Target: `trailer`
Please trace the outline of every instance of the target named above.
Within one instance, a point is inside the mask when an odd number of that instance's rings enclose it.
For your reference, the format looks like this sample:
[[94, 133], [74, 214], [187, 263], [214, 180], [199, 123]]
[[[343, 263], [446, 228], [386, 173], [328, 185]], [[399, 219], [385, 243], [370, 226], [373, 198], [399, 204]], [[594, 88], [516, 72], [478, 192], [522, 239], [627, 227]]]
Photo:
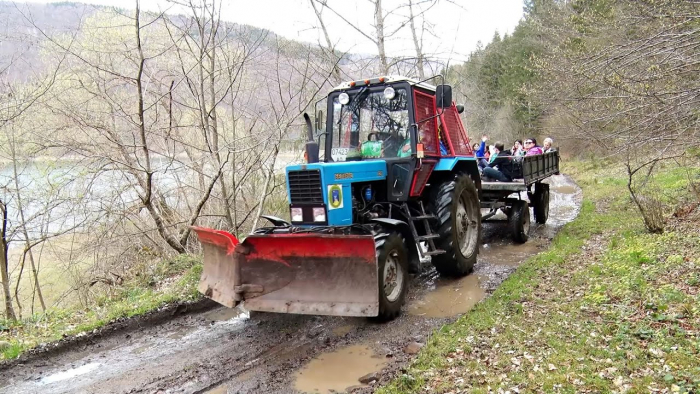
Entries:
[[[548, 220], [550, 192], [548, 184], [542, 181], [548, 177], [559, 174], [559, 151], [555, 150], [544, 154], [520, 157], [511, 157], [518, 177], [511, 182], [481, 182], [480, 199], [482, 209], [489, 209], [488, 213], [482, 215], [482, 222], [491, 219], [500, 211], [506, 214], [509, 230], [514, 241], [521, 244], [528, 240], [530, 225], [530, 215], [529, 208], [532, 207], [536, 223], [543, 224]], [[523, 198], [522, 192], [526, 192], [527, 200]]]

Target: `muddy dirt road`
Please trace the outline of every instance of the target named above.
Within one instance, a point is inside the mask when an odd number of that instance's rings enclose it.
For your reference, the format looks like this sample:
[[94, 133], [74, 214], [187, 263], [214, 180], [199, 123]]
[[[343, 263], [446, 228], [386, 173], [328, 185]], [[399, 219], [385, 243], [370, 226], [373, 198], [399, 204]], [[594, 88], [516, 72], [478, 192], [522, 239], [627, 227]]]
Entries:
[[551, 196], [549, 222], [545, 225], [533, 225], [530, 240], [522, 245], [511, 244], [503, 223], [484, 224], [482, 251], [474, 273], [459, 280], [443, 280], [429, 267], [412, 280], [408, 303], [401, 317], [387, 324], [376, 324], [362, 318], [323, 317], [256, 313], [248, 314], [236, 309], [221, 308], [174, 318], [166, 323], [125, 333], [118, 333], [53, 356], [39, 357], [0, 372], [0, 393], [248, 393], [343, 392], [350, 388], [354, 392], [371, 392], [373, 387], [388, 380], [408, 363], [433, 330], [453, 320], [489, 294], [526, 258], [543, 250], [560, 227], [577, 216], [580, 204], [580, 189], [564, 175], [550, 178]]

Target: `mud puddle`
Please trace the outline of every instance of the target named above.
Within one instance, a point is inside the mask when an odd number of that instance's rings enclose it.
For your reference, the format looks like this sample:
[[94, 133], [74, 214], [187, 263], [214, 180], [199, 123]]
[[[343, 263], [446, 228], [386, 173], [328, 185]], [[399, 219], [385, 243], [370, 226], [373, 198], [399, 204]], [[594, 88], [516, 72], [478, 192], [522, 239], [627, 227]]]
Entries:
[[576, 193], [578, 189], [574, 186], [570, 185], [556, 185], [553, 187], [551, 187], [550, 192], [553, 192], [561, 194], [574, 194]]
[[294, 388], [303, 393], [318, 393], [322, 394], [336, 392], [345, 392], [347, 388], [360, 385], [359, 379], [368, 374], [381, 370], [388, 362], [384, 357], [377, 355], [366, 345], [353, 345], [331, 352], [322, 354], [310, 362], [295, 374]]
[[208, 312], [202, 314], [201, 317], [205, 320], [213, 322], [217, 322], [228, 321], [232, 319], [245, 319], [249, 318], [249, 313], [245, 312], [245, 311], [238, 307], [234, 308], [221, 307]]
[[89, 363], [91, 364], [86, 364], [79, 367], [56, 373], [46, 377], [42, 378], [38, 384], [43, 385], [75, 378], [88, 373], [98, 368], [103, 364], [100, 363]]
[[480, 286], [478, 276], [473, 274], [460, 279], [454, 280], [440, 278], [436, 279], [428, 293], [422, 298], [411, 303], [408, 308], [408, 313], [415, 316], [432, 317], [450, 317], [465, 313], [485, 297], [486, 293], [484, 289]]
[[357, 328], [353, 325], [347, 324], [333, 328], [331, 331], [333, 335], [338, 337], [342, 337], [348, 334]]
[[540, 252], [545, 246], [545, 240], [533, 239], [523, 244], [504, 243], [503, 241], [498, 241], [494, 243], [488, 243], [483, 245], [479, 255], [479, 259], [484, 259], [490, 263], [500, 265], [504, 265], [516, 267], [529, 257]]
[[204, 392], [204, 394], [226, 394], [228, 393], [228, 389], [225, 384], [224, 385], [218, 386], [215, 388]]

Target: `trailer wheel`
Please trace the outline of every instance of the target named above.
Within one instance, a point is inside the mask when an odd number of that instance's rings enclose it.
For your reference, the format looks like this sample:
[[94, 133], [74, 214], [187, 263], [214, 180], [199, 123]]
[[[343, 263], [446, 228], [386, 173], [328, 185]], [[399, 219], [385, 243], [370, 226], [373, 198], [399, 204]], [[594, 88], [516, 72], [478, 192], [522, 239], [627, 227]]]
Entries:
[[549, 185], [544, 183], [535, 183], [534, 206], [534, 210], [533, 208], [536, 223], [543, 224], [548, 220], [550, 192], [549, 194]]
[[481, 220], [480, 203], [477, 190], [471, 178], [467, 175], [459, 174], [452, 179], [439, 185], [431, 199], [431, 210], [438, 218], [437, 232], [440, 237], [437, 241], [437, 247], [447, 253], [432, 256], [432, 263], [441, 275], [450, 276], [463, 276], [471, 272], [476, 262], [481, 233]]
[[512, 207], [511, 214], [508, 219], [508, 222], [511, 233], [515, 242], [519, 243], [523, 243], [527, 241], [529, 236], [530, 222], [530, 214], [528, 205], [525, 201], [519, 200], [514, 203]]
[[402, 236], [396, 232], [389, 234], [383, 234], [375, 238], [375, 244], [377, 260], [378, 272], [379, 310], [377, 320], [386, 321], [394, 319], [399, 313], [404, 303], [408, 288], [408, 258], [405, 244]]

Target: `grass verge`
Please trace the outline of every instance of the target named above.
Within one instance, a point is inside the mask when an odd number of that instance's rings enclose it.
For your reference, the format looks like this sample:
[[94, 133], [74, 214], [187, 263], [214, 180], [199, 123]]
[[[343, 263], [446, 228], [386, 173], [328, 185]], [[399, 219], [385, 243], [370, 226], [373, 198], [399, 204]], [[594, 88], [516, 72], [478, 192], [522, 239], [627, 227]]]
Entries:
[[198, 300], [201, 296], [196, 289], [202, 269], [200, 256], [181, 255], [171, 259], [162, 261], [150, 268], [148, 275], [136, 277], [111, 291], [109, 295], [100, 296], [91, 308], [79, 309], [52, 309], [45, 314], [39, 314], [17, 321], [0, 320], [0, 360], [17, 358], [20, 354], [41, 344], [57, 341], [63, 338], [74, 335], [80, 336], [85, 335], [118, 319], [142, 315], [160, 308], [171, 303]]
[[626, 192], [624, 174], [610, 165], [595, 167], [590, 164], [577, 163], [566, 167], [565, 172], [572, 174], [585, 193], [579, 218], [565, 226], [553, 241], [550, 249], [528, 260], [487, 299], [454, 323], [443, 327], [435, 334], [411, 366], [387, 386], [377, 390], [381, 394], [432, 392], [438, 393], [487, 392], [700, 392], [700, 207], [690, 210], [698, 197], [690, 185], [700, 181], [700, 168], [669, 168], [661, 170], [653, 181], [663, 192], [662, 201], [677, 217], [667, 216], [666, 231], [658, 236], [647, 232]]

